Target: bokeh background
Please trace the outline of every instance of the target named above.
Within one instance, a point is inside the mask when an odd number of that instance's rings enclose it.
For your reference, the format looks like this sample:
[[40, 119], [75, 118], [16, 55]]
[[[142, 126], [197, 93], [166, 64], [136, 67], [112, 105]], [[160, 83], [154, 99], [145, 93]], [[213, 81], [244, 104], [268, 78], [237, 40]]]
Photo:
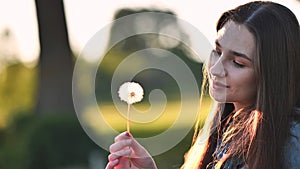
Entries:
[[[87, 55], [80, 52], [97, 31], [118, 18], [131, 14], [148, 11], [161, 12], [174, 15], [176, 19], [166, 21], [162, 18], [138, 18], [122, 25], [113, 25], [112, 30], [105, 35], [106, 40], [105, 44], [101, 44], [98, 48], [105, 48], [113, 39], [116, 34], [131, 30], [137, 29], [150, 23], [155, 24], [158, 31], [174, 31], [187, 39], [193, 39], [183, 30], [179, 29], [176, 17], [183, 19], [196, 27], [213, 43], [215, 32], [215, 22], [223, 11], [249, 1], [241, 0], [184, 1], [166, 0], [126, 0], [91, 0], [85, 1], [69, 0], [0, 0], [0, 169], [59, 169], [63, 168], [82, 169], [89, 169], [104, 168], [107, 158], [107, 152], [91, 140], [81, 127], [75, 113], [72, 97], [72, 77], [75, 61], [80, 54], [85, 56], [87, 63], [94, 60]], [[105, 53], [95, 80], [95, 95], [105, 117], [111, 126], [117, 131], [121, 132], [126, 130], [126, 121], [115, 108], [112, 102], [110, 91], [111, 78], [118, 64], [131, 53], [148, 48], [159, 48], [174, 53], [187, 64], [192, 71], [200, 88], [202, 76], [202, 62], [197, 55], [193, 55], [190, 49], [199, 43], [192, 41], [189, 47], [174, 39], [153, 34], [133, 36], [123, 40]], [[137, 75], [134, 80], [143, 84], [146, 96], [154, 89], [159, 88], [166, 94], [168, 101], [168, 107], [161, 118], [149, 125], [132, 124], [133, 135], [140, 137], [148, 137], [167, 130], [172, 124], [176, 116], [175, 112], [180, 108], [180, 92], [176, 83], [168, 74], [155, 70], [147, 70]], [[159, 168], [179, 168], [183, 161], [183, 156], [191, 144], [192, 130], [177, 146], [162, 154], [154, 157]], [[280, 3], [289, 7], [300, 19], [300, 0], [276, 0]], [[208, 112], [212, 101], [206, 96], [201, 111]], [[135, 108], [143, 110], [149, 108], [149, 100], [145, 97], [144, 101]], [[178, 130], [187, 126], [184, 122]], [[148, 60], [139, 60], [136, 64]], [[91, 119], [91, 124], [98, 122]], [[204, 113], [202, 121], [206, 120]]]

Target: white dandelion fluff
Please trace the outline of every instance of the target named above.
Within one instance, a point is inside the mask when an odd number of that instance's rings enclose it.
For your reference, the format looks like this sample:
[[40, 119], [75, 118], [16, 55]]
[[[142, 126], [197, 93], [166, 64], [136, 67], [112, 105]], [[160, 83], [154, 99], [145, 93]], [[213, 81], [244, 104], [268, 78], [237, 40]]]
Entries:
[[139, 83], [131, 82], [126, 82], [120, 86], [118, 93], [121, 100], [127, 102], [128, 104], [132, 104], [138, 102], [140, 102], [143, 98], [144, 93], [143, 89]]

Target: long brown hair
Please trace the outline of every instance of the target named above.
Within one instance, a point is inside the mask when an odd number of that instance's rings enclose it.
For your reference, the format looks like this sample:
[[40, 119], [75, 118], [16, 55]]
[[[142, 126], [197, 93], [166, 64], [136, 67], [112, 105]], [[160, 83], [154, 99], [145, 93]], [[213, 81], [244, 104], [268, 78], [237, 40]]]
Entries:
[[[237, 7], [222, 14], [217, 24], [217, 31], [221, 29], [229, 20], [246, 26], [256, 39], [257, 52], [257, 56], [254, 60], [254, 69], [257, 80], [257, 89], [256, 104], [233, 113], [233, 105], [230, 103], [218, 103], [216, 107], [210, 114], [201, 132], [195, 131], [196, 138], [194, 143], [186, 156], [185, 164], [181, 167], [186, 169], [199, 168], [204, 168], [213, 163], [219, 168], [228, 158], [235, 158], [243, 161], [246, 166], [250, 169], [265, 168], [279, 169], [284, 168], [284, 146], [289, 136], [290, 124], [293, 120], [300, 121], [299, 117], [295, 112], [295, 107], [300, 107], [300, 47], [300, 30], [298, 21], [294, 14], [287, 8], [279, 4], [271, 2], [255, 1]], [[215, 161], [215, 151], [217, 140], [221, 138], [222, 134], [222, 144], [228, 144], [228, 150], [223, 160]], [[223, 131], [229, 120], [232, 120], [230, 126]]]

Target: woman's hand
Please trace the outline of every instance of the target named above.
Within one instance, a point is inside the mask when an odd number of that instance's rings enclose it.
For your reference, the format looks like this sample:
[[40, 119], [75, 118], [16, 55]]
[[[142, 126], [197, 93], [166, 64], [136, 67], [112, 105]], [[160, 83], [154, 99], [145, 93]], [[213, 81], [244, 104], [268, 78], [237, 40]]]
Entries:
[[113, 143], [110, 147], [110, 153], [111, 153], [108, 157], [109, 162], [108, 163], [106, 167], [106, 169], [157, 169], [157, 168], [154, 161], [150, 155], [145, 148], [138, 143], [128, 132], [124, 132], [115, 137], [115, 143]]

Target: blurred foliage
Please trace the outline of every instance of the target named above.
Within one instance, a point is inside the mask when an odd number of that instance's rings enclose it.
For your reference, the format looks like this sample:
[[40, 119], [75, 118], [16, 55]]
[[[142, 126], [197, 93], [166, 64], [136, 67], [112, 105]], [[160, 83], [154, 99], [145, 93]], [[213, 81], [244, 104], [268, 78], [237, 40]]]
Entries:
[[188, 150], [190, 147], [192, 138], [194, 131], [192, 128], [189, 133], [174, 147], [168, 151], [159, 155], [153, 157], [159, 169], [179, 169], [183, 163], [184, 161], [184, 155]]
[[107, 152], [100, 148], [88, 138], [85, 132], [84, 132], [75, 116], [65, 115], [59, 115], [43, 116], [38, 118], [33, 116], [19, 116], [7, 129], [2, 135], [6, 137], [1, 137], [0, 156], [0, 168], [13, 169], [43, 169], [76, 166], [87, 168], [89, 163], [88, 159], [92, 152], [96, 151], [102, 154], [102, 159], [106, 159], [107, 155]]
[[0, 129], [5, 128], [7, 124], [11, 121], [13, 117], [27, 113], [31, 114], [35, 104], [36, 97], [35, 99], [37, 84], [37, 73], [36, 68], [31, 68], [27, 67], [20, 63], [14, 64], [7, 67], [0, 72]]

